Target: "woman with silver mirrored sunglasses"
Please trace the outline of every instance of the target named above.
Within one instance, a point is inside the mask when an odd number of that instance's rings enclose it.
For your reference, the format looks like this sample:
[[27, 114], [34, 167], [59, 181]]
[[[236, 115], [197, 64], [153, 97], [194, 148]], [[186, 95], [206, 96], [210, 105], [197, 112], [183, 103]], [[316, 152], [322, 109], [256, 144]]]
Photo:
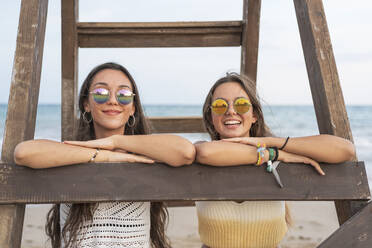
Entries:
[[[172, 166], [180, 166], [193, 163], [195, 155], [195, 148], [190, 142], [179, 136], [173, 135], [149, 135], [149, 130], [142, 108], [137, 87], [133, 78], [123, 66], [113, 63], [105, 63], [94, 68], [88, 75], [81, 88], [79, 99], [80, 116], [78, 129], [74, 141], [57, 142], [50, 140], [32, 140], [23, 142], [17, 145], [14, 155], [15, 163], [37, 169], [70, 165], [89, 162], [125, 162], [152, 163], [156, 161], [163, 162]], [[107, 203], [79, 204], [58, 204], [53, 207], [48, 214], [46, 229], [54, 248], [63, 247], [140, 247], [144, 248], [155, 247], [170, 247], [164, 232], [167, 214], [164, 204], [160, 202], [153, 203], [147, 202], [111, 202]]]

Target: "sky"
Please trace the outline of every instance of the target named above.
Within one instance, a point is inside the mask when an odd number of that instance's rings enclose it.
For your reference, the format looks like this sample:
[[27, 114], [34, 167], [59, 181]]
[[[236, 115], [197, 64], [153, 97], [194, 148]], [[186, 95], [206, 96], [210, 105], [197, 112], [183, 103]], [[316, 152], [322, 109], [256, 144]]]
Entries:
[[[144, 104], [202, 104], [211, 85], [227, 72], [240, 71], [240, 47], [227, 47], [223, 48], [145, 48], [97, 49], [89, 48], [79, 49], [79, 86], [91, 69], [98, 64], [110, 61], [117, 62], [127, 67], [136, 80]], [[297, 105], [312, 104], [312, 100], [294, 8], [292, 0], [262, 0], [257, 84], [259, 94], [267, 105]], [[351, 4], [349, 0], [325, 0], [323, 2], [345, 102], [349, 105], [372, 105], [372, 80], [372, 1], [365, 0], [355, 1]], [[242, 0], [160, 0], [154, 1], [138, 0], [134, 1], [124, 0], [80, 0], [79, 11], [79, 22], [140, 22], [163, 21], [221, 21], [240, 20], [242, 16]], [[61, 103], [61, 33], [60, 0], [49, 0], [48, 14], [40, 90], [39, 103]], [[0, 77], [1, 84], [0, 103], [7, 103], [8, 99], [15, 48], [20, 6], [20, 0], [3, 1], [0, 18], [3, 34], [0, 38]]]

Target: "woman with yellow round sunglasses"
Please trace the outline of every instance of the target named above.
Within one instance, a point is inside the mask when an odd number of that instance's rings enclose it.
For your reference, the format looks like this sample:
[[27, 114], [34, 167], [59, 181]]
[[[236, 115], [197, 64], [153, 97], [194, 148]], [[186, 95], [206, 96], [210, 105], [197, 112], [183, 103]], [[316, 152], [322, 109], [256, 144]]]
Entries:
[[[317, 162], [338, 163], [354, 159], [355, 151], [353, 144], [347, 140], [332, 135], [319, 135], [306, 137], [288, 138], [274, 137], [265, 123], [261, 105], [255, 89], [255, 84], [249, 80], [235, 73], [231, 73], [220, 79], [213, 85], [208, 94], [203, 107], [203, 122], [212, 140], [211, 142], [199, 142], [195, 144], [197, 153], [196, 158], [197, 162], [214, 166], [229, 166], [249, 164], [261, 165], [266, 162], [277, 160], [288, 162], [311, 164], [319, 174], [325, 175]], [[227, 247], [240, 248], [272, 248], [277, 247], [287, 231], [290, 220], [289, 210], [285, 202], [277, 201], [222, 202], [204, 201], [196, 203], [199, 225], [199, 234], [204, 247], [217, 248]]]

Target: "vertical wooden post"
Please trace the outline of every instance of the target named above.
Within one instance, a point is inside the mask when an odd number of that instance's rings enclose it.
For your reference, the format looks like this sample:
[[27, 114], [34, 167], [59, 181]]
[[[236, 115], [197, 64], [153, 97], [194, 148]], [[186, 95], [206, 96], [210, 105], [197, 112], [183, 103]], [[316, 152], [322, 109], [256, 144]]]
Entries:
[[[18, 31], [17, 34], [17, 42], [13, 67], [10, 92], [8, 104], [7, 118], [5, 128], [1, 159], [5, 162], [13, 163], [13, 154], [15, 146], [20, 142], [26, 140], [33, 139], [34, 135], [40, 81], [47, 14], [48, 0], [23, 0], [21, 6]], [[15, 205], [0, 205], [0, 248], [18, 248], [21, 244], [25, 205], [19, 204]]]
[[75, 129], [76, 124], [77, 106], [78, 71], [78, 39], [77, 32], [78, 10], [78, 0], [61, 0], [62, 31], [62, 87], [62, 116], [61, 120], [62, 134], [61, 136], [62, 140], [72, 139]]
[[[308, 75], [318, 124], [320, 134], [333, 134], [353, 141], [352, 135], [346, 110], [335, 61], [322, 1], [323, 0], [294, 0], [297, 18]], [[348, 201], [339, 201], [335, 202], [340, 225], [353, 215], [352, 203]]]
[[255, 82], [256, 82], [257, 74], [258, 49], [259, 45], [259, 34], [260, 20], [261, 0], [244, 0], [243, 5], [243, 23], [241, 59], [241, 75], [245, 75]]

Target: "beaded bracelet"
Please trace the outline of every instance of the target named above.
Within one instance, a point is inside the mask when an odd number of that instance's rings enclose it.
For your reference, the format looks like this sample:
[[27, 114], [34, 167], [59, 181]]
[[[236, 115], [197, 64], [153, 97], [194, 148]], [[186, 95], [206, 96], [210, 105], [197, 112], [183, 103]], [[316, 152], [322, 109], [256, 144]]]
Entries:
[[264, 142], [262, 145], [259, 143], [258, 142], [257, 146], [258, 160], [257, 158], [256, 166], [259, 166], [263, 164], [263, 159], [265, 155], [266, 148], [266, 144]]
[[88, 162], [90, 163], [94, 162], [94, 161], [98, 154], [100, 150], [98, 147], [95, 152], [91, 158]]

